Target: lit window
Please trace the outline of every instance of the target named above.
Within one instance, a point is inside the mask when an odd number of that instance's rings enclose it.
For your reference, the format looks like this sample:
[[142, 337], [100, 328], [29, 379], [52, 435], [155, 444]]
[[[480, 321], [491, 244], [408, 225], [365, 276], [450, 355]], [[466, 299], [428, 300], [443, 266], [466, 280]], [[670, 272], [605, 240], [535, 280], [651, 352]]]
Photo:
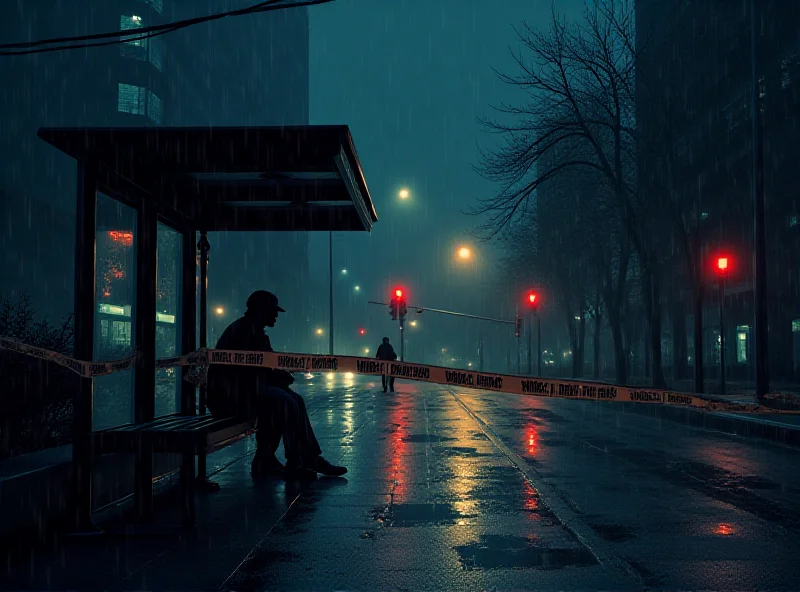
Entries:
[[159, 38], [154, 38], [150, 40], [149, 49], [149, 60], [157, 70], [161, 71], [163, 66], [163, 41]]
[[127, 113], [135, 115], [145, 115], [152, 121], [158, 125], [162, 122], [162, 102], [160, 98], [151, 91], [139, 86], [118, 83], [118, 111], [122, 113]]
[[162, 119], [162, 103], [160, 98], [152, 92], [148, 90], [147, 95], [147, 117], [155, 123], [161, 124]]
[[120, 83], [118, 85], [118, 111], [122, 113], [127, 113], [137, 115], [145, 115], [145, 100], [146, 94], [144, 88], [137, 86]]
[[792, 333], [796, 333], [800, 332], [800, 319], [794, 319], [796, 320], [792, 320]]
[[747, 360], [748, 340], [750, 329], [748, 325], [743, 325], [741, 326], [737, 326], [736, 333], [736, 353], [737, 363], [742, 364], [746, 364]]
[[710, 215], [709, 212], [705, 212], [705, 211], [701, 213], [701, 220], [706, 220], [709, 216]]
[[[136, 15], [120, 15], [120, 31], [134, 31], [143, 27], [143, 22], [141, 17]], [[146, 48], [148, 39], [146, 38], [137, 38], [129, 36], [123, 36], [124, 44], [126, 44], [138, 47]]]

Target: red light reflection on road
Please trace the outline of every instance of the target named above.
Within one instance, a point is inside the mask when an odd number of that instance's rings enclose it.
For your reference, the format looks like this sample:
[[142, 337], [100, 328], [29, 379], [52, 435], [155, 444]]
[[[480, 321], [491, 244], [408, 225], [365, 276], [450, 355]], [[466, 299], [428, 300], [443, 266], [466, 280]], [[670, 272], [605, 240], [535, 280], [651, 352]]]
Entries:
[[538, 443], [538, 437], [535, 427], [529, 426], [525, 431], [525, 442], [527, 449], [528, 455], [535, 456]]
[[723, 536], [729, 536], [735, 534], [735, 530], [733, 526], [729, 524], [721, 523], [715, 527], [714, 532], [715, 534]]
[[387, 451], [390, 455], [389, 464], [390, 465], [388, 477], [395, 483], [392, 490], [395, 495], [400, 495], [405, 492], [406, 484], [408, 478], [406, 472], [406, 455], [407, 443], [402, 440], [407, 435], [408, 423], [407, 416], [408, 410], [405, 405], [395, 405], [389, 413], [388, 421], [390, 425], [398, 426], [387, 438]]
[[539, 510], [538, 492], [532, 486], [529, 481], [525, 480], [523, 487], [523, 506], [524, 510], [533, 512]]

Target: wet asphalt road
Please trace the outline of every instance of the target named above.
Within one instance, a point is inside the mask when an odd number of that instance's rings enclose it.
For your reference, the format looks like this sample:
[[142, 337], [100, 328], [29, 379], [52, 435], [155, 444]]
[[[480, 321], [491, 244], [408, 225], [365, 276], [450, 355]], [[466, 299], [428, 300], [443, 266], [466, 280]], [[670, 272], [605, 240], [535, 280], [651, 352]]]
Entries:
[[343, 388], [308, 387], [304, 391], [326, 456], [351, 468], [345, 480], [321, 480], [299, 495], [222, 586], [226, 589], [379, 589], [383, 590], [572, 589], [799, 589], [800, 580], [800, 468], [798, 450], [656, 420], [629, 412], [623, 404], [543, 399], [463, 391], [418, 383], [398, 383], [398, 392], [386, 395], [362, 383]]
[[0, 562], [0, 590], [449, 590], [791, 590], [800, 590], [800, 450], [656, 420], [617, 403], [548, 399], [457, 390], [411, 382], [398, 383], [397, 393], [384, 394], [372, 382], [338, 378], [336, 384], [299, 385], [326, 457], [350, 468], [345, 478], [302, 483], [275, 479], [254, 482], [248, 473], [255, 442], [250, 437], [209, 457], [209, 469], [222, 490], [198, 497], [198, 527], [189, 531], [158, 531], [159, 525], [179, 518], [179, 500], [171, 494], [156, 500], [156, 525], [133, 530], [112, 511], [103, 537], [69, 537], [34, 548], [12, 541], [8, 557]]

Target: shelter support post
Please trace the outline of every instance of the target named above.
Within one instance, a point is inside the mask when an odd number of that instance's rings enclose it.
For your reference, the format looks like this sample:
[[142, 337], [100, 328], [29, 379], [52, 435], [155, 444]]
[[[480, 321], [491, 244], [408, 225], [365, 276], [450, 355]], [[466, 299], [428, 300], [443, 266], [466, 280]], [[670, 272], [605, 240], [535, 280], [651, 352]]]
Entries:
[[[200, 241], [196, 244], [200, 254], [200, 279], [199, 294], [200, 298], [199, 323], [199, 342], [200, 348], [207, 348], [207, 294], [208, 278], [207, 274], [208, 262], [208, 257], [211, 247], [205, 230], [200, 230]], [[207, 481], [207, 456], [205, 451], [198, 451], [197, 479], [202, 489], [216, 491], [220, 485]], [[200, 387], [199, 415], [205, 415], [207, 411], [207, 388], [205, 384]]]
[[[74, 301], [74, 356], [81, 360], [93, 360], [94, 343], [95, 275], [95, 256], [97, 197], [97, 178], [95, 164], [82, 159], [78, 164]], [[81, 377], [73, 398], [72, 502], [73, 516], [73, 528], [80, 533], [98, 531], [91, 521], [92, 503], [93, 455], [91, 435], [93, 419], [93, 379]]]
[[[181, 356], [195, 351], [197, 345], [196, 315], [197, 311], [197, 274], [196, 231], [186, 229], [183, 233], [182, 248], [181, 321]], [[182, 452], [180, 478], [184, 518], [189, 522], [193, 522], [195, 513], [194, 487], [195, 455], [191, 446]], [[196, 386], [185, 379], [191, 368], [183, 366], [180, 386], [181, 400], [180, 413], [185, 416], [193, 416], [197, 414]]]

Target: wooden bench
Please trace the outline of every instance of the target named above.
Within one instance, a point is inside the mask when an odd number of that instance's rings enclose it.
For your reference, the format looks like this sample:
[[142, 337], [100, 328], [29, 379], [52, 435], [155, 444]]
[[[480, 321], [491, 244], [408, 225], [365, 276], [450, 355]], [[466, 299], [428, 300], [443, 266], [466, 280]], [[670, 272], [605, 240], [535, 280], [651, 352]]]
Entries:
[[194, 461], [195, 455], [205, 459], [206, 455], [232, 444], [253, 433], [256, 428], [256, 422], [234, 418], [218, 419], [209, 415], [189, 416], [175, 414], [163, 417], [151, 422], [125, 425], [92, 432], [93, 449], [96, 454], [117, 453], [131, 453], [136, 455], [134, 493], [139, 517], [148, 517], [152, 514], [153, 499], [152, 476], [152, 453], [182, 453], [180, 479], [182, 506], [182, 517], [187, 524], [195, 524], [195, 508], [194, 499], [197, 480], [207, 483], [204, 469], [196, 480]]

